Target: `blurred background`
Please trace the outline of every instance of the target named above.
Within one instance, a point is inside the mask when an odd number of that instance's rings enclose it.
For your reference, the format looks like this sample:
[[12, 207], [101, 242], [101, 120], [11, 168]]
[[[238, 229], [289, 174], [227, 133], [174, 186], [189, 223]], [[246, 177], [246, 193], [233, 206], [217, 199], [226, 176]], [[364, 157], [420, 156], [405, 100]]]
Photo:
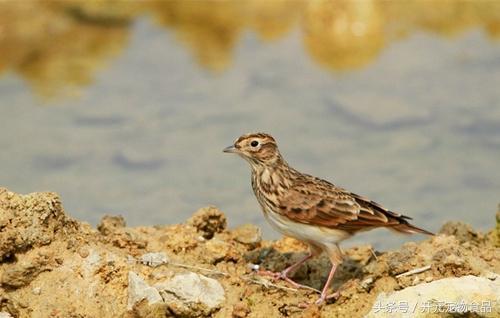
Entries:
[[[500, 196], [500, 1], [409, 0], [405, 1], [349, 0], [145, 1], [6, 1], [0, 1], [0, 184], [15, 192], [54, 191], [60, 194], [68, 214], [95, 225], [104, 214], [122, 214], [131, 226], [182, 222], [197, 209], [212, 203], [225, 212], [231, 226], [251, 222], [263, 227], [266, 239], [278, 237], [265, 223], [250, 187], [250, 171], [245, 161], [220, 152], [244, 132], [262, 131], [274, 134], [287, 161], [301, 171], [319, 176], [415, 218], [413, 223], [436, 232], [446, 220], [461, 220], [481, 229], [491, 228]], [[350, 243], [371, 242], [379, 249], [399, 245], [401, 240], [376, 230]]]

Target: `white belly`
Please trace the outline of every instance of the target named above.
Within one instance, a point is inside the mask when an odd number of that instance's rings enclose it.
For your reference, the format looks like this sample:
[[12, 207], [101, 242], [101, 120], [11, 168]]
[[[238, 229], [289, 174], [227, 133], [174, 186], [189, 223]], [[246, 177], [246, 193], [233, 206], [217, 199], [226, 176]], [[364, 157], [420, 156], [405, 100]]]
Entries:
[[292, 221], [281, 215], [273, 212], [264, 213], [267, 220], [271, 225], [275, 229], [284, 235], [292, 237], [310, 244], [315, 245], [328, 250], [335, 247], [340, 242], [350, 237], [350, 234], [344, 231], [306, 224]]

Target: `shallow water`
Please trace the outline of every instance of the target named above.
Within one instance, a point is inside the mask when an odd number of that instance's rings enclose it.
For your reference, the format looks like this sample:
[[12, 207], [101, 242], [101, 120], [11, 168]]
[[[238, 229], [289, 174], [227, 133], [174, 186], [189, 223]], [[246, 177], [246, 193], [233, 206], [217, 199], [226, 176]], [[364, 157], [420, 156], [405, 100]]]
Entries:
[[[483, 16], [487, 9], [458, 8], [458, 22], [445, 5], [439, 7], [419, 20], [417, 10], [410, 26], [396, 10], [397, 4], [382, 13], [376, 0], [371, 5], [351, 7], [345, 1], [341, 17], [329, 16], [327, 8], [266, 7], [250, 10], [221, 5], [213, 10], [153, 3], [147, 12], [99, 8], [49, 9], [61, 22], [53, 31], [71, 24], [71, 32], [63, 33], [56, 41], [36, 40], [36, 28], [44, 25], [43, 17], [33, 22], [33, 30], [0, 25], [0, 129], [0, 183], [15, 192], [54, 191], [61, 195], [66, 210], [73, 216], [96, 224], [103, 214], [123, 214], [130, 225], [182, 222], [200, 207], [213, 203], [227, 214], [231, 227], [249, 221], [263, 226], [267, 238], [278, 237], [265, 223], [250, 187], [249, 169], [242, 159], [220, 152], [243, 132], [262, 131], [274, 134], [287, 161], [298, 170], [322, 177], [414, 218], [415, 224], [436, 232], [446, 220], [461, 220], [483, 229], [491, 227], [500, 194], [500, 45], [497, 39], [500, 19]], [[352, 242], [369, 241], [383, 248], [398, 245], [401, 240], [378, 230]], [[340, 26], [335, 34], [322, 33], [318, 20]], [[34, 12], [32, 8], [9, 8], [25, 18]], [[328, 18], [313, 20], [314, 14], [326, 14]], [[101, 10], [114, 13], [111, 17], [98, 15]], [[281, 19], [265, 20], [264, 12]]]

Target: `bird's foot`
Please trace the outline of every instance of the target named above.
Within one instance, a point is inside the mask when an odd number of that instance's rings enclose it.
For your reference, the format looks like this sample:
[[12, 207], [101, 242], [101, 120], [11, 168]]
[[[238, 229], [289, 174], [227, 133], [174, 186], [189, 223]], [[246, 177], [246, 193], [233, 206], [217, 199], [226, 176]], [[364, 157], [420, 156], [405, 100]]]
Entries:
[[257, 272], [259, 275], [271, 277], [273, 281], [283, 280], [285, 281], [292, 286], [297, 289], [303, 288], [307, 289], [311, 289], [311, 287], [297, 283], [291, 279], [287, 276], [287, 271], [276, 272], [264, 270], [260, 270]]
[[331, 299], [336, 300], [340, 297], [340, 291], [336, 291], [335, 293], [329, 295], [323, 294], [318, 298], [315, 303], [316, 305], [320, 305], [327, 301]]
[[299, 306], [299, 308], [306, 309], [312, 305], [321, 306], [327, 302], [327, 301], [332, 299], [337, 300], [340, 296], [340, 291], [338, 291], [330, 295], [322, 294], [316, 301], [312, 302], [301, 303], [297, 306]]

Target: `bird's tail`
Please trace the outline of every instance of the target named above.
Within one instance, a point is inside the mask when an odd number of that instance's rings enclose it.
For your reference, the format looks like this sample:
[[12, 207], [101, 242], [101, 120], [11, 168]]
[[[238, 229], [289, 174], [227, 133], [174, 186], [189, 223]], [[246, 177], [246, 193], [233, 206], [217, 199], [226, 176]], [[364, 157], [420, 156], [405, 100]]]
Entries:
[[390, 227], [390, 229], [400, 233], [409, 234], [418, 234], [435, 235], [435, 234], [431, 232], [421, 228], [415, 226], [407, 222], [403, 223], [401, 223]]

